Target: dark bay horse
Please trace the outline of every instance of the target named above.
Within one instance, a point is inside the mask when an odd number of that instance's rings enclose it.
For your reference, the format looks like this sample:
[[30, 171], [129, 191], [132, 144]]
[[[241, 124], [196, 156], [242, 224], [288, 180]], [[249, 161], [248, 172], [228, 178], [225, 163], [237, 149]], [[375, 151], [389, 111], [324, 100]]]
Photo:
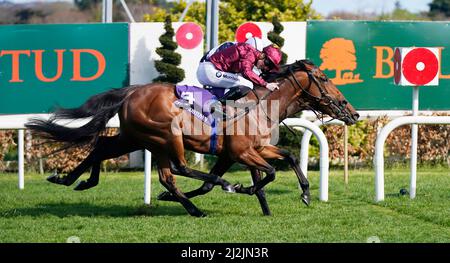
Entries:
[[[261, 204], [264, 214], [270, 214], [264, 195], [263, 187], [275, 179], [275, 169], [265, 160], [272, 159], [285, 159], [295, 171], [303, 192], [301, 196], [304, 203], [310, 204], [309, 183], [301, 171], [298, 162], [292, 154], [267, 143], [268, 134], [227, 133], [226, 129], [233, 120], [224, 121], [222, 133], [217, 135], [213, 154], [218, 155], [218, 160], [209, 174], [189, 168], [184, 155], [185, 149], [201, 153], [211, 153], [211, 128], [207, 127], [205, 133], [186, 133], [186, 120], [193, 123], [194, 119], [188, 112], [173, 106], [176, 97], [173, 84], [155, 83], [112, 90], [93, 96], [80, 107], [73, 109], [60, 109], [48, 120], [31, 119], [26, 127], [37, 132], [48, 139], [67, 143], [67, 147], [79, 145], [91, 145], [92, 149], [88, 157], [66, 176], [57, 175], [49, 177], [50, 182], [71, 186], [88, 168], [92, 167], [91, 176], [87, 181], [81, 181], [75, 190], [83, 190], [97, 185], [101, 162], [139, 149], [146, 149], [152, 152], [157, 162], [160, 183], [168, 190], [159, 196], [159, 200], [174, 200], [180, 202], [191, 216], [206, 216], [188, 199], [197, 195], [207, 193], [216, 185], [221, 185], [224, 191], [256, 194]], [[266, 76], [269, 80], [278, 82], [281, 89], [270, 92], [264, 88], [257, 88], [246, 96], [246, 100], [253, 100], [259, 103], [262, 97], [269, 102], [277, 101], [277, 122], [293, 115], [302, 110], [314, 110], [343, 121], [347, 124], [354, 124], [360, 116], [342, 94], [318, 67], [305, 59], [283, 67], [280, 72]], [[250, 168], [254, 183], [252, 187], [233, 186], [221, 177], [236, 161]], [[176, 187], [174, 174], [190, 177], [204, 181], [203, 187], [185, 194]], [[106, 124], [117, 112], [120, 120], [120, 134], [110, 137], [98, 136], [105, 128]], [[55, 122], [62, 119], [77, 119], [90, 117], [91, 121], [79, 128], [68, 128]], [[247, 126], [256, 120], [249, 114], [241, 118]], [[267, 115], [261, 118], [272, 127], [274, 121]], [[260, 172], [267, 175], [263, 179]]]

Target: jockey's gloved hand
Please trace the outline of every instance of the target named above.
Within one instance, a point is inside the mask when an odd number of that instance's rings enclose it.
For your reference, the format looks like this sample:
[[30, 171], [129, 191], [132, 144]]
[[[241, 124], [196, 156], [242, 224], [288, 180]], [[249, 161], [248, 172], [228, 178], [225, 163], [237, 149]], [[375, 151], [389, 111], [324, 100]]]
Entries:
[[276, 90], [274, 89], [279, 89], [279, 87], [278, 83], [274, 82], [272, 83], [267, 83], [266, 88], [272, 91]]

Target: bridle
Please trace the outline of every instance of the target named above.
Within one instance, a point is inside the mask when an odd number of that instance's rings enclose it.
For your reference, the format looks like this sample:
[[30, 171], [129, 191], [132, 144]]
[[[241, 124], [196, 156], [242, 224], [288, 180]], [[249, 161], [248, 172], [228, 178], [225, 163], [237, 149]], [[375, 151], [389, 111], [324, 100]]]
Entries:
[[[287, 78], [295, 88], [296, 86], [307, 96], [318, 104], [331, 107], [333, 112], [337, 115], [338, 118], [351, 118], [349, 114], [345, 110], [347, 102], [341, 103], [338, 102], [327, 93], [322, 85], [322, 81], [319, 81], [315, 75], [318, 70], [317, 66], [309, 70], [305, 68], [304, 70], [308, 77], [308, 85], [306, 88], [302, 86], [295, 76], [294, 71], [290, 64], [288, 69], [290, 74], [293, 78]], [[322, 115], [315, 109], [307, 103], [302, 104], [316, 115], [318, 119], [321, 119], [323, 124], [323, 113]], [[313, 82], [318, 89], [320, 93], [320, 97], [311, 94], [309, 91]], [[329, 116], [331, 117], [330, 121], [336, 118]], [[292, 84], [292, 80], [294, 81], [296, 85]], [[295, 64], [300, 63], [297, 60]], [[324, 80], [328, 82], [328, 79]]]
[[[295, 89], [300, 89], [303, 94], [304, 94], [317, 103], [322, 105], [331, 107], [333, 112], [335, 113], [338, 118], [347, 118], [351, 119], [351, 116], [344, 110], [348, 102], [340, 103], [338, 102], [327, 93], [322, 85], [322, 81], [319, 81], [315, 75], [318, 70], [317, 66], [311, 69], [307, 69], [301, 61], [297, 61], [287, 67], [290, 74], [287, 78]], [[306, 88], [299, 82], [295, 76], [295, 72], [292, 67], [292, 65], [298, 64], [301, 63], [305, 68], [301, 70], [307, 73], [308, 79], [308, 85]], [[252, 105], [254, 107], [246, 108], [245, 112], [239, 116], [235, 116], [232, 118], [242, 117], [247, 114], [250, 110], [260, 104], [261, 101], [264, 100], [271, 95], [273, 91], [268, 91], [260, 98], [253, 88], [251, 91], [253, 92], [257, 100], [256, 104]], [[321, 119], [322, 123], [325, 123], [323, 119], [323, 114], [320, 113], [315, 109], [308, 103], [303, 102], [303, 106], [312, 111], [316, 115], [318, 119]], [[320, 97], [316, 96], [312, 94], [308, 91], [311, 87], [312, 83], [314, 83], [318, 89], [320, 93]], [[264, 111], [265, 116], [270, 122], [277, 123], [277, 122], [271, 119], [268, 114]], [[329, 122], [336, 118], [329, 116], [332, 118], [326, 122]], [[281, 122], [289, 129], [291, 128], [286, 125], [283, 121]], [[328, 82], [328, 79], [324, 80]]]

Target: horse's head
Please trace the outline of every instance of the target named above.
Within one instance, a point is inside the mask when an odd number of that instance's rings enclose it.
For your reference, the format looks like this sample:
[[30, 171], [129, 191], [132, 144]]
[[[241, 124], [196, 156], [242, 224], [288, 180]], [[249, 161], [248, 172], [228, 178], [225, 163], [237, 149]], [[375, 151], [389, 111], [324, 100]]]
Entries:
[[359, 115], [350, 103], [346, 99], [343, 95], [322, 71], [310, 61], [306, 60], [302, 60], [286, 66], [283, 69], [285, 75], [294, 87], [299, 90], [298, 95], [299, 105], [302, 110], [308, 110], [319, 111], [332, 117], [333, 118], [338, 119], [349, 125], [353, 124], [358, 120]]

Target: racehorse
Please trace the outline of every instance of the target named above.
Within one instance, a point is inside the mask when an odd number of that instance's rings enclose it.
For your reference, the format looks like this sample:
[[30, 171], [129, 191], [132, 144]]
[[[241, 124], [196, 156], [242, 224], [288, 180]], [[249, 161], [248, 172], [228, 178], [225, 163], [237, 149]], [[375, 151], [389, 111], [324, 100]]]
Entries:
[[[71, 172], [65, 176], [57, 175], [51, 176], [47, 179], [55, 184], [71, 185], [91, 166], [91, 178], [82, 182], [74, 189], [83, 190], [97, 185], [101, 162], [140, 149], [146, 149], [152, 152], [157, 161], [159, 180], [167, 190], [159, 196], [159, 200], [174, 200], [180, 202], [190, 215], [200, 217], [206, 216], [188, 199], [197, 195], [207, 193], [216, 185], [221, 185], [225, 191], [257, 195], [265, 215], [270, 214], [263, 190], [264, 186], [275, 179], [275, 169], [265, 160], [270, 159], [286, 159], [296, 174], [303, 192], [301, 196], [303, 202], [309, 206], [310, 201], [309, 182], [303, 174], [295, 157], [290, 153], [273, 145], [267, 145], [267, 140], [259, 135], [237, 134], [228, 134], [224, 132], [215, 139], [214, 153], [219, 158], [209, 174], [189, 168], [184, 155], [185, 149], [201, 153], [211, 153], [211, 129], [201, 135], [184, 133], [186, 119], [194, 120], [190, 117], [178, 118], [190, 114], [180, 108], [174, 109], [173, 105], [177, 98], [173, 84], [163, 83], [153, 83], [112, 90], [93, 96], [77, 109], [61, 109], [55, 112], [49, 120], [34, 119], [27, 122], [26, 127], [37, 132], [48, 139], [67, 143], [67, 147], [86, 144], [92, 147], [90, 154]], [[303, 60], [284, 66], [279, 72], [266, 75], [267, 80], [278, 81], [280, 88], [272, 92], [258, 86], [244, 98], [259, 103], [263, 100], [270, 102], [278, 101], [278, 121], [290, 117], [303, 110], [317, 111], [343, 121], [350, 126], [360, 117], [353, 107], [320, 69], [308, 60]], [[221, 177], [236, 161], [250, 168], [254, 184], [251, 188], [240, 185], [232, 185]], [[174, 174], [190, 177], [204, 181], [203, 187], [185, 194], [176, 187]], [[105, 129], [107, 122], [117, 113], [120, 120], [120, 134], [110, 137], [100, 136], [100, 132]], [[62, 119], [77, 119], [91, 117], [89, 122], [78, 128], [69, 128], [55, 122]], [[247, 124], [252, 121], [248, 114], [241, 118]], [[224, 120], [224, 127], [234, 120]], [[273, 122], [267, 115], [265, 122]], [[263, 179], [260, 172], [267, 175]]]

